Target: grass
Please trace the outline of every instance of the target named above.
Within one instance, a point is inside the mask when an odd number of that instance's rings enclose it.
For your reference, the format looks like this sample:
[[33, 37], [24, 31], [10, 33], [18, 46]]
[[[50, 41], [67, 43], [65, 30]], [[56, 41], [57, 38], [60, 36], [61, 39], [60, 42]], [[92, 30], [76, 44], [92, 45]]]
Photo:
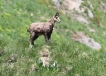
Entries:
[[[106, 45], [105, 41], [106, 35], [102, 34], [104, 33], [106, 28], [104, 25], [103, 27], [99, 27], [95, 24], [92, 23], [88, 26], [95, 28], [96, 32], [97, 33], [92, 33], [88, 32], [87, 28], [83, 24], [76, 21], [70, 20], [64, 15], [60, 13], [60, 19], [63, 21], [60, 23], [56, 23], [55, 28], [57, 29], [53, 31], [50, 47], [49, 49], [51, 53], [52, 60], [50, 64], [52, 65], [55, 61], [56, 62], [56, 66], [52, 67], [53, 66], [48, 67], [44, 67], [42, 66], [42, 62], [39, 61], [39, 51], [43, 49], [41, 48], [46, 44], [43, 36], [39, 37], [35, 42], [36, 45], [30, 50], [29, 49], [29, 43], [28, 41], [29, 37], [29, 33], [26, 32], [27, 29], [32, 22], [43, 21], [46, 21], [52, 17], [56, 12], [56, 11], [44, 4], [40, 4], [43, 3], [41, 0], [37, 1], [38, 0], [30, 0], [32, 1], [26, 0], [22, 0], [24, 1], [18, 0], [1, 0], [0, 3], [0, 51], [0, 76], [55, 76], [104, 76], [106, 75], [106, 54], [105, 56], [106, 50], [105, 45]], [[83, 31], [87, 34], [89, 35], [102, 45], [102, 49], [98, 51], [90, 49], [90, 48], [83, 44], [81, 44], [72, 40], [70, 31]], [[45, 19], [43, 20], [41, 18], [42, 15]], [[71, 30], [67, 33], [66, 30]], [[34, 70], [33, 68], [32, 66], [34, 66]], [[105, 24], [106, 23], [102, 24], [105, 25]]]

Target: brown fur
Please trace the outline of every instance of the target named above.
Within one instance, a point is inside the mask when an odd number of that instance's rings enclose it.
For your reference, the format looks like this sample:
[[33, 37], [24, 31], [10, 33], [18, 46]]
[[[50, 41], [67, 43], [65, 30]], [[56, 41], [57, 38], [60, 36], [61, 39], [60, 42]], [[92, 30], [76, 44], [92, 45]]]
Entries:
[[48, 22], [44, 22], [32, 23], [27, 31], [30, 33], [30, 41], [31, 45], [34, 45], [34, 41], [41, 35], [44, 35], [45, 39], [45, 40], [48, 44], [50, 41], [51, 36], [55, 22], [60, 22], [61, 20], [59, 18], [59, 13], [56, 13], [54, 17], [49, 21]]

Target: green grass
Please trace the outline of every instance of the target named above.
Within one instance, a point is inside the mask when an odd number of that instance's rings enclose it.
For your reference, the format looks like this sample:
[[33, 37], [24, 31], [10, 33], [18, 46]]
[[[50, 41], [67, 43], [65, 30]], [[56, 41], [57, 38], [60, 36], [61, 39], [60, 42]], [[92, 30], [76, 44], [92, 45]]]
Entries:
[[[97, 33], [92, 33], [88, 32], [88, 30], [83, 24], [76, 21], [70, 20], [64, 15], [60, 13], [60, 18], [62, 22], [55, 25], [56, 30], [54, 30], [52, 35], [50, 47], [49, 49], [51, 53], [52, 60], [50, 64], [52, 65], [55, 61], [56, 62], [56, 66], [52, 67], [43, 67], [41, 62], [39, 60], [39, 51], [42, 50], [43, 46], [46, 45], [45, 41], [43, 36], [39, 37], [35, 42], [35, 46], [30, 50], [29, 49], [29, 33], [26, 31], [29, 26], [32, 22], [45, 21], [46, 21], [54, 16], [53, 15], [58, 11], [53, 10], [51, 7], [48, 7], [48, 1], [46, 4], [45, 0], [43, 5], [43, 0], [30, 0], [32, 1], [26, 0], [1, 0], [0, 3], [0, 76], [106, 76], [106, 54], [105, 56], [106, 50], [106, 42], [105, 44], [106, 35], [102, 34], [104, 33], [106, 29], [105, 25], [106, 23], [103, 22], [103, 27], [99, 27], [95, 24], [91, 23], [89, 26], [95, 29]], [[86, 46], [86, 45], [76, 42], [71, 39], [72, 33], [71, 35], [70, 31], [82, 31], [84, 32], [93, 38], [102, 45], [102, 49], [98, 51], [97, 50], [93, 50]], [[31, 65], [35, 65], [35, 69], [31, 71]], [[45, 19], [43, 20], [41, 19], [42, 15]], [[67, 33], [66, 30], [71, 30]], [[103, 21], [106, 20], [105, 16], [104, 19]]]

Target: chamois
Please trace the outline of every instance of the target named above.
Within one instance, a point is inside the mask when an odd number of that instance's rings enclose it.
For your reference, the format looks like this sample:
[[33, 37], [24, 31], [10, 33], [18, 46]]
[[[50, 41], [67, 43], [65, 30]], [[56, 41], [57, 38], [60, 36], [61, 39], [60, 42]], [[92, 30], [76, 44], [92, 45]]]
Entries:
[[55, 15], [54, 17], [53, 15], [53, 17], [50, 21], [46, 22], [44, 22], [32, 23], [28, 29], [27, 28], [27, 32], [31, 33], [30, 34], [30, 41], [29, 39], [30, 43], [31, 48], [34, 44], [34, 42], [40, 35], [44, 35], [46, 43], [50, 43], [50, 40], [53, 29], [55, 22], [61, 22], [60, 17], [59, 19], [59, 15], [58, 11]]

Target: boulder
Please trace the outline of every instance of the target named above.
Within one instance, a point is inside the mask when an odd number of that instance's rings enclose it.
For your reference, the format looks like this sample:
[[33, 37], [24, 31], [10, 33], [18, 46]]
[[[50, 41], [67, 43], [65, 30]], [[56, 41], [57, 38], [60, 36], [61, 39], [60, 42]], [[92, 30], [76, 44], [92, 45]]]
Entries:
[[89, 18], [92, 18], [90, 19], [94, 18], [94, 15], [90, 9], [89, 8], [87, 13]]

